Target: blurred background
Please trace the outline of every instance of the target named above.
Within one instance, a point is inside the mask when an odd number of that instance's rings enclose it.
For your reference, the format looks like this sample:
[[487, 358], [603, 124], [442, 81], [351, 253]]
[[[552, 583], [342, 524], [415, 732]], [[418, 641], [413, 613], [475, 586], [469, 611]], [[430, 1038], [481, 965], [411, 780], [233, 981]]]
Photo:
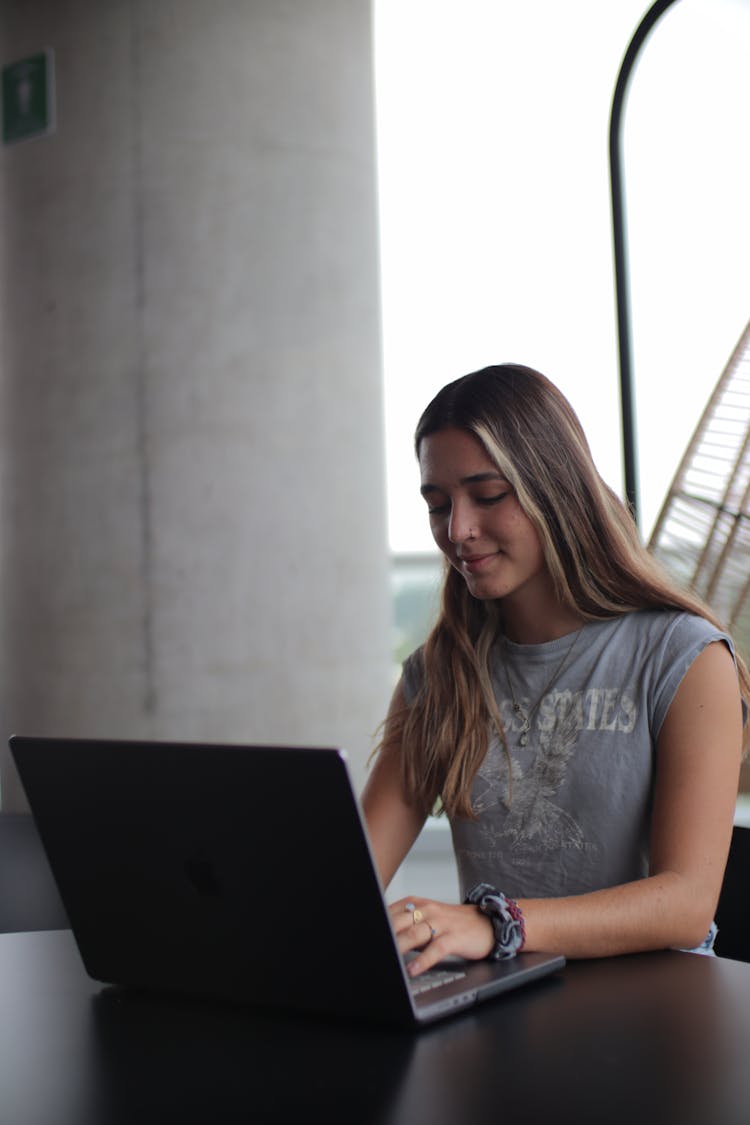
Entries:
[[[0, 14], [4, 139], [0, 162], [2, 297], [0, 304], [0, 594], [0, 712], [6, 732], [337, 744], [347, 746], [358, 786], [403, 655], [421, 641], [433, 610], [438, 569], [419, 495], [410, 437], [422, 407], [443, 382], [488, 363], [512, 360], [537, 366], [558, 384], [578, 411], [602, 474], [621, 493], [623, 476], [608, 161], [609, 112], [618, 71], [631, 35], [650, 6], [638, 0], [526, 0], [74, 0], [2, 0]], [[623, 131], [642, 534], [649, 539], [701, 416], [750, 318], [747, 116], [750, 7], [746, 0], [677, 0], [655, 25], [631, 80]], [[1, 807], [21, 810], [23, 797], [5, 751], [0, 752]], [[50, 96], [38, 121], [34, 97], [43, 78]], [[734, 406], [735, 431], [747, 429], [743, 403]], [[689, 533], [693, 543], [713, 535], [712, 523]]]

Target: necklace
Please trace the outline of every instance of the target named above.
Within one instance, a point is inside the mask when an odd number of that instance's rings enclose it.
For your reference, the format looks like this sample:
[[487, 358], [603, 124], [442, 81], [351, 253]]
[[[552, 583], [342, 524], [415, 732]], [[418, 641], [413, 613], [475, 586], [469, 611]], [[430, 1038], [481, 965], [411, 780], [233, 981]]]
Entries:
[[506, 678], [513, 702], [513, 710], [515, 715], [522, 720], [519, 742], [523, 748], [528, 744], [533, 719], [544, 697], [562, 673], [572, 655], [579, 637], [582, 631], [582, 626], [575, 633], [571, 642], [553, 673], [535, 702], [528, 711], [523, 708], [516, 695], [510, 674], [507, 641], [503, 637], [503, 645], [505, 652], [504, 666]]

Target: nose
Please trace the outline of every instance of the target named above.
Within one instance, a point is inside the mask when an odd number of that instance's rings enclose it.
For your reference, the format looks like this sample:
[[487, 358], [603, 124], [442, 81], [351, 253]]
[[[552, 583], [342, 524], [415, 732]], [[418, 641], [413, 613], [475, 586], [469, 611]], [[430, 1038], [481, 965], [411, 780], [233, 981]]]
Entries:
[[459, 503], [454, 503], [451, 510], [448, 531], [449, 540], [456, 545], [475, 537], [471, 524], [472, 520], [472, 513], [467, 505]]

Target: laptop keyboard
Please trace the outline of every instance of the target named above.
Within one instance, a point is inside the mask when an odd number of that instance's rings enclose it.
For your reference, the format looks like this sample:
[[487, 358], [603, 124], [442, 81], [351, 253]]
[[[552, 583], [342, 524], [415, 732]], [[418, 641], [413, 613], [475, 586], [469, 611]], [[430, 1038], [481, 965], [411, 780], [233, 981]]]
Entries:
[[463, 979], [466, 975], [466, 971], [456, 970], [447, 970], [433, 969], [425, 972], [414, 978], [409, 978], [409, 987], [413, 996], [419, 995], [449, 983]]

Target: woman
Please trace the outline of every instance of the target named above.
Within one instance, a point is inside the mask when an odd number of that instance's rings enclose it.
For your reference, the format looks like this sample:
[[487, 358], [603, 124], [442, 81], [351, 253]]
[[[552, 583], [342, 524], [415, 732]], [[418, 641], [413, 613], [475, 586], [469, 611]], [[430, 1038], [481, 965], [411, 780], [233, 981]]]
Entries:
[[427, 407], [417, 427], [416, 448], [433, 537], [447, 561], [440, 616], [425, 645], [407, 660], [386, 720], [384, 737], [362, 800], [380, 876], [387, 886], [437, 802], [450, 819], [463, 900], [460, 906], [411, 896], [390, 905], [392, 921], [402, 953], [418, 951], [408, 970], [416, 976], [450, 953], [470, 958], [511, 956], [521, 948], [589, 957], [668, 947], [708, 949], [732, 830], [742, 748], [743, 718], [750, 680], [727, 635], [700, 599], [676, 587], [640, 543], [631, 515], [596, 472], [580, 423], [564, 396], [542, 375], [523, 366], [504, 365], [477, 371], [446, 386]]

